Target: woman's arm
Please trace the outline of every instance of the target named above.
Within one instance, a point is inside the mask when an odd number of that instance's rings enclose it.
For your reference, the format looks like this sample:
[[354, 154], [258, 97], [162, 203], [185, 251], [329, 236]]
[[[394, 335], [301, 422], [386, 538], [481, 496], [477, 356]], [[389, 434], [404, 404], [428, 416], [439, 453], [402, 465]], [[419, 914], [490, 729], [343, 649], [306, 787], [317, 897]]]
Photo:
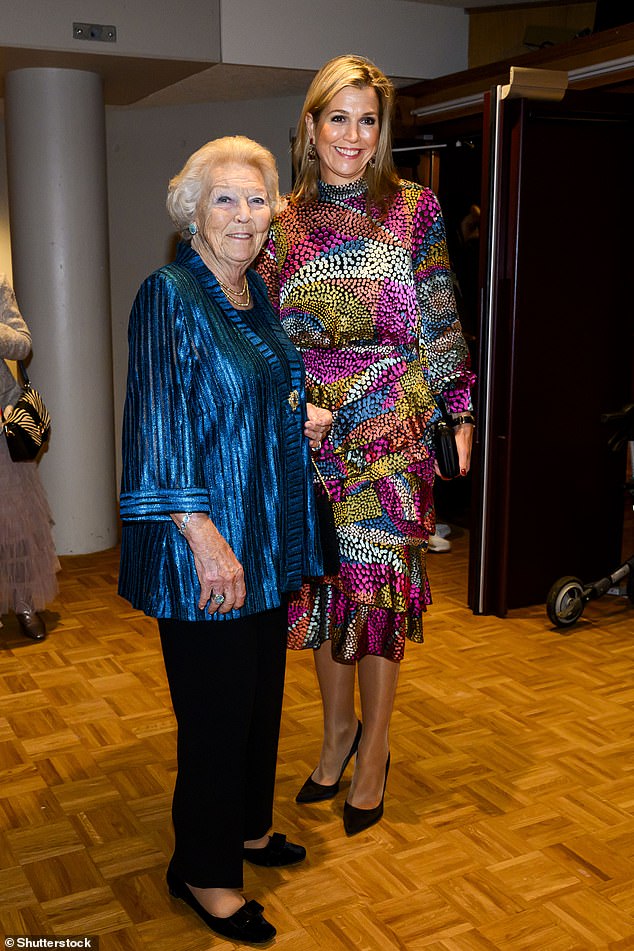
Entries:
[[419, 345], [426, 355], [430, 376], [430, 384], [433, 392], [441, 395], [447, 412], [461, 421], [454, 429], [461, 475], [465, 475], [469, 472], [474, 426], [472, 421], [461, 420], [464, 416], [474, 418], [471, 391], [475, 378], [471, 371], [469, 351], [459, 321], [453, 287], [453, 281], [447, 248], [444, 222], [437, 198], [428, 188], [420, 196], [414, 220], [413, 261], [417, 294], [421, 315]]
[[0, 278], [0, 358], [14, 360], [25, 360], [31, 350], [31, 336], [27, 326], [19, 310], [13, 289], [5, 278]]
[[[188, 335], [182, 313], [183, 304], [177, 291], [163, 274], [156, 273], [144, 282], [133, 305], [129, 328], [129, 368], [123, 430], [123, 466], [120, 508], [122, 521], [173, 521], [191, 549], [200, 586], [198, 609], [224, 614], [243, 606], [246, 594], [242, 567], [225, 539], [220, 535], [210, 517], [209, 494], [204, 481], [199, 450], [190, 415], [193, 368], [196, 362], [193, 344]], [[221, 593], [225, 600], [220, 604], [212, 599]]]
[[[277, 264], [277, 252], [275, 239], [277, 228], [275, 221], [272, 226], [267, 240], [255, 264], [256, 270], [262, 278], [266, 286], [268, 296], [273, 308], [279, 316], [280, 279]], [[311, 449], [318, 450], [326, 437], [332, 425], [333, 420], [332, 413], [311, 403], [307, 403], [307, 419], [304, 425], [304, 435], [308, 438]]]
[[[171, 513], [171, 517], [178, 529], [185, 538], [193, 554], [200, 586], [199, 609], [212, 614], [216, 612], [223, 614], [242, 607], [246, 596], [246, 591], [243, 569], [224, 537], [220, 534], [209, 517], [202, 513], [181, 513]], [[221, 596], [225, 599], [220, 603], [214, 600], [214, 596]]]
[[431, 389], [435, 393], [442, 394], [447, 411], [453, 414], [472, 412], [471, 392], [474, 376], [471, 371], [468, 347], [463, 337], [453, 290], [453, 282], [447, 248], [444, 222], [436, 196], [428, 189], [423, 189], [414, 214], [412, 254], [417, 296], [421, 315], [419, 344], [426, 357], [429, 368]]
[[144, 282], [133, 305], [129, 329], [129, 368], [123, 427], [123, 466], [120, 508], [122, 520], [166, 521], [172, 512], [201, 512], [209, 515], [209, 498], [203, 477], [201, 461], [190, 415], [190, 394], [195, 362], [195, 353], [184, 324], [180, 295], [164, 274], [157, 272]]
[[265, 283], [269, 299], [274, 310], [279, 314], [280, 302], [280, 280], [277, 262], [276, 235], [277, 227], [275, 221], [270, 229], [269, 234], [261, 251], [253, 266], [261, 276]]

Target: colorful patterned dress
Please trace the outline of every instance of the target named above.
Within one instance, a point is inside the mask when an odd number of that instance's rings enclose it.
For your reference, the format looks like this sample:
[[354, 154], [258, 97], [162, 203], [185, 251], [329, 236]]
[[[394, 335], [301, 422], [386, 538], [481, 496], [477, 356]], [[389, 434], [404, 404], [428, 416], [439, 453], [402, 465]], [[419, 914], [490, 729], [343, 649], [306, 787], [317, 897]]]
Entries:
[[430, 425], [439, 416], [433, 393], [441, 393], [450, 412], [471, 409], [469, 356], [456, 313], [442, 217], [436, 197], [429, 189], [404, 181], [383, 221], [367, 213], [365, 179], [346, 185], [319, 184], [319, 200], [305, 205], [290, 205], [275, 219], [258, 267], [289, 336], [305, 359], [309, 400], [335, 414], [331, 432], [315, 459], [334, 505], [341, 560], [339, 575], [309, 580], [291, 601], [289, 617], [289, 647], [316, 648], [330, 638], [334, 659], [352, 664], [370, 653], [400, 662], [406, 639], [422, 642], [422, 615], [431, 600], [425, 567], [428, 536], [434, 532], [433, 487], [434, 475]]

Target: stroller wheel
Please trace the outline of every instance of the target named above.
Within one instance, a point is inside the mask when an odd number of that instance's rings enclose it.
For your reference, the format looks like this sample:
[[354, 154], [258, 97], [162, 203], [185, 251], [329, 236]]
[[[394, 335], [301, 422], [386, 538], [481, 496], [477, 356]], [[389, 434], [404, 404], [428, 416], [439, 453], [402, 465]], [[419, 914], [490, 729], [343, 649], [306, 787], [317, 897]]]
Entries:
[[547, 612], [549, 618], [553, 624], [559, 627], [566, 627], [575, 623], [583, 613], [585, 603], [583, 599], [583, 584], [577, 577], [567, 576], [559, 579], [553, 584], [549, 592], [546, 604]]

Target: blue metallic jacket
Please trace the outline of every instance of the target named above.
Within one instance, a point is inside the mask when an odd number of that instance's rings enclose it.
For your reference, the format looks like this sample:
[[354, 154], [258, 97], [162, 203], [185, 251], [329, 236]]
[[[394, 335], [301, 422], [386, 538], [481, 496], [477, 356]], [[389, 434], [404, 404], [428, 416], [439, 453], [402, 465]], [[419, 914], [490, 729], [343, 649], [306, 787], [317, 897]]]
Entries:
[[[321, 574], [320, 552], [313, 533], [314, 511], [309, 444], [303, 433], [305, 402], [303, 363], [270, 306], [262, 280], [253, 270], [247, 273], [255, 307], [249, 311], [236, 311], [227, 301], [212, 273], [189, 245], [180, 244], [175, 262], [156, 271], [142, 284], [134, 303], [129, 324], [129, 368], [123, 430], [123, 470], [120, 506], [123, 523], [119, 593], [147, 615], [185, 620], [224, 620], [252, 614], [280, 606], [282, 593], [300, 588], [303, 575]], [[247, 595], [244, 607], [224, 615], [207, 615], [198, 609], [199, 584], [191, 551], [169, 516], [169, 512], [206, 511], [244, 568]]]

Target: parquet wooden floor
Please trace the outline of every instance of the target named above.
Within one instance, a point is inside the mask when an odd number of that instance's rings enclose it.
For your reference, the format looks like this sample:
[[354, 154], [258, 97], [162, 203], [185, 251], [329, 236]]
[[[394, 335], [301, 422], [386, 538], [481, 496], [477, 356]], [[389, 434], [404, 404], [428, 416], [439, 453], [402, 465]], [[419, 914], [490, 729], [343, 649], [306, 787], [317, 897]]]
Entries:
[[[456, 538], [453, 553], [429, 558], [435, 602], [427, 621], [425, 646], [406, 651], [393, 723], [392, 763], [383, 822], [351, 841], [342, 832], [341, 815], [349, 775], [335, 801], [313, 806], [296, 806], [293, 795], [315, 764], [320, 743], [320, 708], [310, 656], [290, 654], [278, 776], [276, 826], [307, 846], [308, 862], [292, 870], [246, 869], [246, 894], [261, 900], [278, 929], [277, 947], [291, 951], [576, 951], [595, 948], [634, 949], [634, 608], [624, 599], [606, 597], [588, 606], [581, 621], [565, 636], [551, 629], [542, 606], [515, 612], [506, 619], [472, 616], [465, 605], [467, 536]], [[5, 935], [99, 935], [101, 951], [197, 951], [234, 946], [212, 936], [186, 906], [168, 897], [163, 875], [171, 847], [170, 798], [175, 768], [175, 732], [155, 623], [134, 612], [116, 595], [117, 551], [101, 554], [63, 559], [60, 595], [47, 614], [51, 636], [39, 645], [18, 636], [14, 619], [6, 618], [0, 637], [0, 927]]]

